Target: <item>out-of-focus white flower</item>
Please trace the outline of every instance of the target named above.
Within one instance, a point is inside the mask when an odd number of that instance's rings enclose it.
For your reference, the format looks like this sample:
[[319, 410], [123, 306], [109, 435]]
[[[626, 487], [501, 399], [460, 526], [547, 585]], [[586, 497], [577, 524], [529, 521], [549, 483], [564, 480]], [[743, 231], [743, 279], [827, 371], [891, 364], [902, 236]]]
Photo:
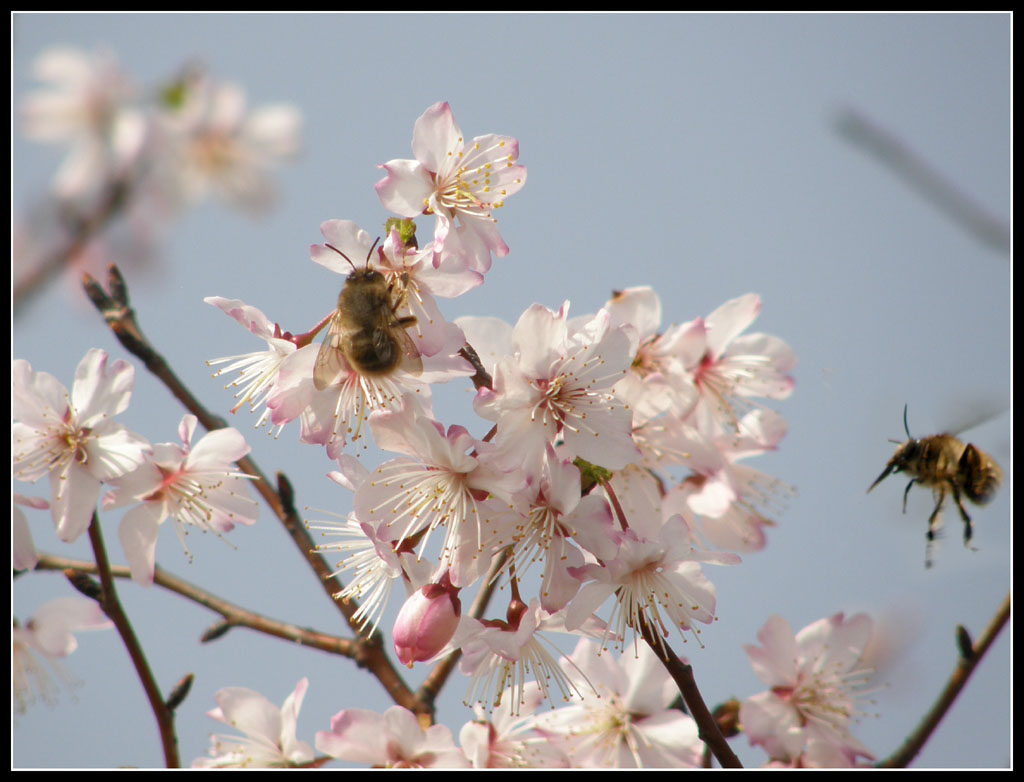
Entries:
[[176, 94], [177, 102], [160, 114], [160, 148], [154, 158], [160, 166], [155, 173], [158, 182], [175, 202], [193, 203], [212, 193], [231, 205], [253, 214], [265, 212], [274, 202], [276, 187], [271, 175], [272, 170], [295, 156], [299, 149], [302, 115], [294, 106], [283, 104], [268, 105], [248, 111], [244, 92], [237, 84], [216, 82], [203, 73], [191, 73], [184, 78]]
[[847, 619], [840, 613], [810, 624], [795, 635], [782, 617], [772, 616], [757, 634], [762, 646], [747, 645], [745, 649], [756, 674], [771, 689], [744, 701], [740, 710], [740, 721], [751, 744], [763, 746], [773, 760], [804, 765], [854, 765], [858, 757], [873, 759], [872, 753], [850, 734], [850, 722], [860, 715], [855, 702], [865, 695], [865, 685], [874, 671], [860, 664], [872, 631], [872, 621], [866, 614], [859, 614]]
[[211, 734], [210, 757], [197, 758], [191, 766], [201, 768], [256, 768], [295, 767], [310, 764], [314, 759], [314, 753], [309, 744], [296, 739], [297, 719], [309, 681], [303, 677], [279, 709], [260, 693], [241, 687], [230, 687], [219, 690], [214, 697], [219, 706], [206, 713], [212, 718], [243, 732], [245, 737]]
[[33, 569], [38, 561], [38, 556], [31, 533], [27, 518], [21, 506], [44, 510], [49, 508], [49, 503], [40, 498], [34, 498], [15, 493], [13, 497], [12, 510], [12, 566], [15, 571]]
[[41, 53], [33, 63], [33, 75], [46, 86], [26, 96], [19, 108], [23, 133], [29, 139], [40, 142], [67, 144], [69, 150], [55, 178], [54, 189], [59, 197], [73, 197], [85, 195], [123, 175], [142, 148], [147, 129], [143, 114], [130, 104], [136, 90], [111, 52], [102, 50], [91, 53], [68, 47], [54, 47]]
[[57, 663], [60, 658], [70, 655], [78, 646], [73, 633], [82, 630], [106, 629], [113, 626], [95, 600], [71, 596], [52, 600], [40, 607], [24, 627], [15, 622], [12, 631], [12, 701], [16, 713], [23, 713], [28, 705], [35, 702], [37, 697], [47, 704], [54, 704], [56, 697], [53, 676], [69, 681], [69, 677]]

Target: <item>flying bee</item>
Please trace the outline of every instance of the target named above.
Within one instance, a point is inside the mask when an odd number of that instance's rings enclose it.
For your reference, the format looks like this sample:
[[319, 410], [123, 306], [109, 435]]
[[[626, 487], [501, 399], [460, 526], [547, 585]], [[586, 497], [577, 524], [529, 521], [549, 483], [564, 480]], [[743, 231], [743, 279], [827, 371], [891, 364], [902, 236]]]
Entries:
[[964, 525], [964, 545], [968, 547], [972, 534], [972, 523], [962, 501], [963, 496], [978, 505], [986, 504], [993, 498], [1002, 480], [1002, 471], [992, 458], [972, 444], [965, 444], [951, 434], [946, 433], [915, 439], [910, 435], [907, 423], [907, 407], [904, 408], [904, 425], [908, 439], [898, 447], [881, 474], [867, 490], [869, 492], [891, 473], [906, 472], [911, 478], [904, 492], [903, 509], [905, 514], [909, 491], [915, 483], [932, 489], [935, 506], [930, 516], [927, 534], [926, 566], [931, 567], [930, 551], [940, 525], [940, 515], [948, 492], [952, 494]]
[[347, 278], [338, 297], [336, 310], [330, 321], [326, 337], [317, 354], [314, 369], [314, 386], [321, 391], [334, 383], [346, 362], [354, 371], [365, 376], [380, 377], [389, 375], [399, 368], [412, 374], [418, 374], [423, 370], [420, 353], [406, 329], [416, 323], [416, 317], [396, 314], [405, 302], [407, 293], [404, 281], [390, 285], [384, 276], [370, 265], [371, 247], [364, 268], [357, 268], [347, 256], [332, 246], [354, 268]]

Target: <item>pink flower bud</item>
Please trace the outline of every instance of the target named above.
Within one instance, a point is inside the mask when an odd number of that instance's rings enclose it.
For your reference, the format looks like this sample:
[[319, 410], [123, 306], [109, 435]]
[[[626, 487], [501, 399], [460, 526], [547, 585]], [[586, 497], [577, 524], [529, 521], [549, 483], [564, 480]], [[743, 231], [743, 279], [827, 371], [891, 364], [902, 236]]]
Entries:
[[453, 587], [446, 572], [439, 583], [426, 585], [412, 594], [401, 608], [393, 629], [393, 644], [398, 659], [410, 668], [415, 662], [428, 660], [438, 653], [454, 635], [461, 613], [461, 604], [458, 597], [458, 588]]

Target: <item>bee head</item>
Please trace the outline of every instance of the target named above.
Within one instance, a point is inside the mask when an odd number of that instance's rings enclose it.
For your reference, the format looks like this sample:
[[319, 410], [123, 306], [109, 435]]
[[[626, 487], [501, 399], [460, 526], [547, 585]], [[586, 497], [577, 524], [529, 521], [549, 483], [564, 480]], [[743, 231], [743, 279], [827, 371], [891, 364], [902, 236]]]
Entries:
[[347, 278], [347, 283], [370, 286], [379, 284], [385, 280], [384, 275], [368, 266], [360, 268], [354, 268]]
[[371, 274], [376, 274], [378, 278], [382, 276], [378, 273], [373, 271], [371, 260], [372, 255], [379, 241], [379, 236], [374, 242], [367, 254], [365, 265], [361, 268], [357, 268], [352, 260], [346, 254], [336, 247], [328, 243], [325, 246], [337, 253], [347, 261], [353, 270], [348, 277], [349, 280], [358, 279], [358, 277], [370, 277]]
[[[898, 447], [882, 472], [867, 490], [869, 492], [890, 474], [902, 472], [917, 462], [921, 448], [920, 440], [911, 438], [907, 429], [908, 438], [905, 442], [893, 441], [898, 443]], [[906, 409], [905, 407], [904, 421], [906, 430]]]

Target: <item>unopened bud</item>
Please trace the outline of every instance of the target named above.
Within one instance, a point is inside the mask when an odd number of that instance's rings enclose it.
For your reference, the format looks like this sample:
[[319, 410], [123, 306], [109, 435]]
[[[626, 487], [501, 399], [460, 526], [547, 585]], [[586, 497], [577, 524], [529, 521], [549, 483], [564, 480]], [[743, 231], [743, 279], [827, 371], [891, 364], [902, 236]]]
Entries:
[[461, 604], [457, 595], [458, 589], [453, 587], [445, 573], [440, 583], [426, 585], [412, 594], [400, 610], [393, 629], [393, 643], [396, 656], [404, 664], [411, 668], [413, 663], [430, 659], [443, 649], [455, 633], [461, 613]]

